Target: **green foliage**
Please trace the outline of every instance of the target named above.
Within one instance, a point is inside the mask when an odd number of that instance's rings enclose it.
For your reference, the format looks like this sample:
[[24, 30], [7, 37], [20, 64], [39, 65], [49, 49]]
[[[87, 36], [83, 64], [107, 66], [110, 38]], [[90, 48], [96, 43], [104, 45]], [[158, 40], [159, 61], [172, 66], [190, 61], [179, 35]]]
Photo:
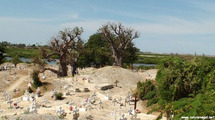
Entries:
[[33, 87], [36, 88], [42, 85], [42, 82], [40, 80], [38, 74], [39, 76], [39, 70], [33, 70], [32, 74], [31, 72], [31, 77], [33, 81]]
[[4, 61], [4, 57], [5, 59], [4, 55], [5, 51], [4, 47], [0, 45], [0, 63], [1, 65]]
[[[112, 65], [114, 61], [112, 57], [112, 52], [108, 43], [102, 36], [100, 33], [96, 33], [96, 34], [90, 36], [89, 40], [87, 42], [84, 46], [83, 53], [79, 58], [79, 59], [78, 63], [80, 67], [87, 67], [91, 66], [98, 67], [102, 67], [106, 65]], [[127, 64], [131, 64], [135, 62], [136, 61], [138, 57], [137, 58], [137, 53], [139, 50], [138, 48], [134, 47], [134, 44], [132, 43], [130, 43], [125, 51], [125, 52], [123, 55], [123, 63]]]
[[147, 107], [157, 103], [158, 103], [158, 107], [157, 107], [151, 111], [162, 111], [166, 113], [173, 111], [174, 113], [174, 119], [180, 119], [184, 116], [213, 116], [215, 113], [215, 71], [213, 67], [211, 62], [206, 59], [202, 57], [190, 56], [173, 56], [162, 59], [162, 61], [158, 66], [159, 69], [156, 78], [156, 86], [149, 82], [141, 83], [137, 83], [137, 88], [139, 92], [139, 97], [143, 99], [148, 99]]
[[38, 53], [38, 49], [36, 48], [24, 48], [26, 47], [22, 48], [10, 47], [8, 47], [5, 49], [5, 53], [6, 52], [8, 57], [18, 56], [21, 57], [28, 58], [32, 58]]
[[90, 37], [88, 41], [85, 45], [84, 54], [81, 55], [79, 59], [79, 65], [84, 66], [82, 67], [87, 66], [87, 67], [92, 66], [99, 67], [107, 65], [111, 65], [112, 61], [111, 55], [111, 51], [110, 50], [107, 42], [102, 38], [101, 34], [98, 34], [98, 33], [91, 36]]
[[55, 94], [55, 99], [58, 100], [62, 100], [63, 99], [62, 95], [63, 97], [63, 93], [59, 92]]
[[22, 62], [19, 58], [19, 57], [20, 56], [16, 55], [12, 57], [11, 61], [16, 67], [17, 64]]
[[143, 83], [139, 82], [137, 84], [137, 94], [138, 98], [140, 98], [144, 100], [147, 99], [153, 98], [155, 96], [156, 90], [155, 92], [155, 87], [151, 81], [147, 81], [145, 82], [141, 82]]

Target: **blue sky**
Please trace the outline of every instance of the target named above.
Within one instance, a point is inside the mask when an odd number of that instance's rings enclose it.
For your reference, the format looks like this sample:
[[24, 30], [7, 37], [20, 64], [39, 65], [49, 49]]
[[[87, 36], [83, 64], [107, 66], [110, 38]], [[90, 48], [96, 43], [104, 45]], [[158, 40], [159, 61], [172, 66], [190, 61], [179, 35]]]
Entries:
[[170, 53], [189, 54], [198, 54], [215, 55], [215, 0], [0, 0], [0, 41], [7, 41], [12, 43], [39, 44], [47, 44], [51, 37], [56, 35], [59, 30], [63, 30], [65, 28], [72, 28], [76, 26], [83, 27], [84, 31], [82, 37], [86, 42], [90, 35], [94, 34], [101, 26], [109, 21], [118, 22], [122, 22], [125, 26], [134, 28], [140, 32], [141, 36], [137, 39], [133, 40], [135, 44], [142, 52]]

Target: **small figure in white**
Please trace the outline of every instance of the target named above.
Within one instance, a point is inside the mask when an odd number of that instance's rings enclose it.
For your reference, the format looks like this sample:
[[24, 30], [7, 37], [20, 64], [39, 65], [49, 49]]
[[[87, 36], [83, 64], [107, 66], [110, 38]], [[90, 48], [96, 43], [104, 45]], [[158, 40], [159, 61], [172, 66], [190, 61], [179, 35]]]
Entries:
[[101, 104], [102, 104], [101, 98], [98, 103], [99, 105], [100, 110], [102, 108]]
[[83, 108], [87, 103], [86, 100], [82, 100], [82, 103], [81, 104]]
[[115, 97], [112, 102], [113, 102], [114, 105], [114, 107], [117, 101]]
[[60, 106], [58, 110], [56, 112], [59, 116], [63, 115], [64, 111], [61, 106]]

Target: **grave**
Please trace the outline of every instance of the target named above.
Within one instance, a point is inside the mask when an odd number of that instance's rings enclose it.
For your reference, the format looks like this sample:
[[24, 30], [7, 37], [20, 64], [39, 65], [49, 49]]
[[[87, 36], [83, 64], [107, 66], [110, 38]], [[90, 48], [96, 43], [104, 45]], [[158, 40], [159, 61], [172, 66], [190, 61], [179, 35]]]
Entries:
[[71, 112], [73, 112], [73, 120], [78, 120], [79, 114], [79, 110], [76, 106], [75, 109]]
[[79, 88], [75, 88], [75, 92], [81, 92]]
[[111, 100], [110, 94], [110, 90], [108, 89], [106, 92], [105, 100], [106, 99], [107, 100]]
[[23, 99], [25, 101], [29, 101], [29, 93], [26, 89], [25, 92]]
[[64, 112], [64, 111], [61, 106], [60, 106], [58, 110], [55, 112], [59, 115], [57, 116], [62, 116]]
[[113, 87], [113, 85], [106, 83], [102, 83], [104, 84], [100, 84], [95, 87], [100, 90], [106, 90], [114, 88]]
[[85, 92], [89, 92], [90, 90], [88, 88], [84, 88], [83, 92], [84, 91]]

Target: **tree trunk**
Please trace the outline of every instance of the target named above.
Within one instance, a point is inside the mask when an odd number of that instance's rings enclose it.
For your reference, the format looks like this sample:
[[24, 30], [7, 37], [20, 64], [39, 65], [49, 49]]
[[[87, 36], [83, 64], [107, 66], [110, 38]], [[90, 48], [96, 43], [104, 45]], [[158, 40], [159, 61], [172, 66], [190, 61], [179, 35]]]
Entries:
[[118, 53], [114, 54], [114, 60], [115, 60], [114, 64], [115, 66], [119, 66], [122, 67], [123, 65], [122, 58], [122, 54], [121, 53]]
[[76, 61], [74, 61], [70, 64], [71, 68], [71, 73], [73, 77], [76, 73], [77, 75], [77, 71], [78, 65]]
[[63, 77], [68, 76], [67, 71], [68, 69], [66, 64], [65, 63], [61, 63], [63, 64], [60, 64], [59, 69], [57, 76], [59, 77]]
[[59, 70], [57, 76], [59, 77], [63, 77], [68, 76], [67, 71], [68, 70], [67, 66], [66, 57], [64, 56], [63, 55], [60, 59]]

